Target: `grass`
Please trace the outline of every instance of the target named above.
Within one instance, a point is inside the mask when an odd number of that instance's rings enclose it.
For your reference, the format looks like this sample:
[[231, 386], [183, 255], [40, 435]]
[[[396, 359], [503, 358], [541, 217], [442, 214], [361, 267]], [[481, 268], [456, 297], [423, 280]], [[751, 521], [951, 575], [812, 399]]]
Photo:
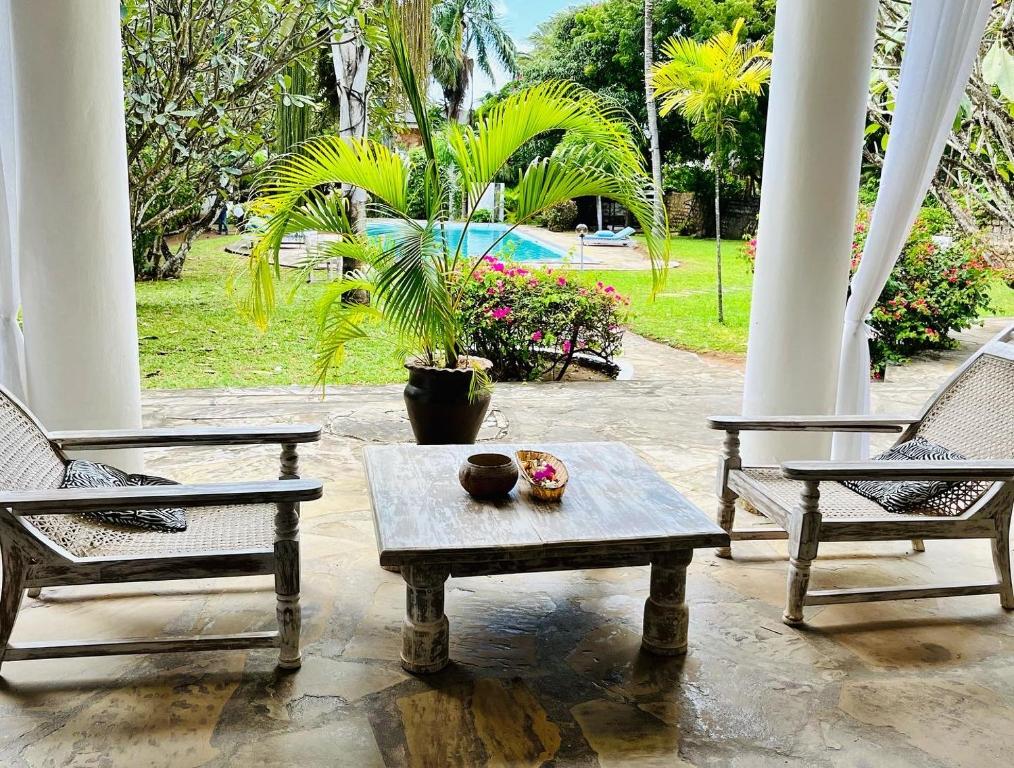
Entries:
[[[313, 384], [314, 332], [313, 304], [323, 288], [322, 282], [302, 287], [291, 303], [282, 301], [269, 331], [265, 335], [237, 311], [235, 298], [227, 292], [227, 275], [243, 267], [243, 259], [221, 250], [236, 237], [210, 237], [197, 241], [187, 260], [183, 280], [136, 285], [142, 378], [145, 388], [205, 388], [304, 385]], [[640, 334], [691, 351], [740, 355], [746, 350], [752, 276], [748, 262], [740, 255], [741, 241], [723, 241], [726, 325], [718, 324], [714, 282], [714, 241], [680, 237], [672, 238], [673, 257], [681, 266], [671, 270], [665, 287], [654, 301], [650, 300], [651, 277], [648, 271], [589, 271], [584, 279], [604, 281], [631, 298], [630, 329]], [[342, 384], [377, 384], [401, 382], [406, 379], [395, 337], [379, 328], [371, 338], [349, 344], [346, 363], [331, 381]], [[998, 280], [993, 289], [994, 315], [1014, 317], [1014, 291]], [[282, 270], [291, 279], [294, 271]]]
[[672, 259], [680, 265], [670, 270], [664, 289], [651, 301], [651, 277], [649, 272], [605, 271], [592, 273], [593, 278], [614, 285], [619, 292], [631, 298], [630, 328], [637, 333], [680, 348], [703, 352], [741, 354], [745, 352], [749, 315], [752, 275], [749, 264], [740, 252], [742, 241], [724, 240], [722, 245], [725, 325], [717, 322], [717, 297], [715, 287], [715, 241], [675, 236], [672, 240]]
[[999, 317], [1014, 317], [1014, 290], [1004, 282], [1000, 280], [996, 280], [993, 284], [991, 292], [992, 305], [992, 315]]
[[[147, 388], [208, 388], [270, 386], [313, 383], [314, 331], [313, 305], [324, 283], [303, 286], [291, 303], [286, 303], [287, 289], [268, 333], [262, 333], [237, 310], [235, 298], [227, 290], [227, 276], [244, 265], [243, 258], [223, 252], [222, 248], [236, 237], [209, 237], [195, 242], [181, 280], [136, 285], [142, 383]], [[335, 381], [344, 384], [381, 384], [405, 379], [394, 337], [381, 331], [371, 339], [351, 343], [346, 362]], [[282, 270], [290, 279], [293, 270]]]

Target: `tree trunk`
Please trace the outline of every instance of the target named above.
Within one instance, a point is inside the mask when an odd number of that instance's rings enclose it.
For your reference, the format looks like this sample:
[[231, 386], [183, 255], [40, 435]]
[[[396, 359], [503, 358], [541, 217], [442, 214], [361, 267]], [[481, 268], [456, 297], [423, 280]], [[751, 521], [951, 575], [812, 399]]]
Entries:
[[644, 76], [648, 129], [650, 148], [653, 189], [653, 232], [657, 237], [665, 236], [661, 231], [663, 219], [662, 213], [664, 204], [662, 188], [660, 147], [658, 137], [658, 120], [657, 107], [651, 80], [651, 74], [653, 67], [653, 0], [644, 0]]
[[718, 322], [723, 325], [725, 321], [724, 315], [722, 273], [721, 237], [720, 193], [721, 173], [721, 134], [716, 132], [716, 147], [714, 163], [715, 185], [715, 195], [714, 199], [715, 211], [715, 230], [716, 252], [717, 283]]
[[[370, 51], [356, 19], [349, 17], [339, 39], [332, 38], [331, 48], [336, 77], [339, 102], [339, 136], [346, 141], [365, 138], [368, 118], [367, 105], [367, 80]], [[364, 232], [366, 225], [366, 193], [359, 188], [348, 186], [343, 190], [349, 202], [349, 217], [354, 230]], [[351, 291], [342, 298], [347, 301], [368, 304], [369, 298], [365, 291]], [[344, 274], [362, 269], [365, 264], [353, 259], [347, 259], [343, 265]]]

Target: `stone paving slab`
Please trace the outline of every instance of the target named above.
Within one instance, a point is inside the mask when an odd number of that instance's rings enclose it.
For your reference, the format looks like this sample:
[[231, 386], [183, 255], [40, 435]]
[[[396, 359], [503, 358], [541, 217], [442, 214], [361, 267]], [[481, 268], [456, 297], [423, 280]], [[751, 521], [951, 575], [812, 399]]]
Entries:
[[[325, 440], [303, 450], [302, 473], [325, 480], [326, 497], [302, 509], [305, 666], [297, 675], [280, 675], [267, 651], [9, 663], [0, 680], [0, 765], [15, 768], [54, 766], [429, 766], [1007, 766], [1014, 747], [1014, 621], [993, 596], [811, 608], [809, 629], [787, 628], [780, 620], [786, 578], [783, 542], [739, 543], [731, 563], [701, 551], [689, 570], [690, 651], [685, 660], [664, 660], [637, 652], [648, 571], [639, 568], [450, 580], [447, 599], [454, 663], [440, 675], [418, 680], [401, 671], [398, 660], [404, 594], [400, 578], [379, 568], [360, 458], [363, 445], [411, 439], [399, 386], [336, 388], [324, 399], [301, 388], [145, 392], [145, 423], [151, 426], [318, 420], [325, 424]], [[499, 385], [481, 439], [527, 441], [622, 439], [708, 512], [712, 511], [713, 470], [721, 437], [705, 428], [705, 414], [739, 410], [742, 362], [702, 357], [633, 337], [626, 347], [637, 377], [633, 381]], [[268, 578], [204, 582], [53, 589], [26, 605], [15, 631], [15, 640], [270, 629], [275, 608]], [[928, 542], [926, 554], [912, 555], [904, 543], [841, 544], [824, 548], [814, 567], [815, 588], [988, 577], [993, 574], [986, 542]], [[273, 449], [151, 450], [148, 469], [188, 482], [271, 477], [277, 472]], [[888, 381], [874, 387], [878, 411], [911, 411], [1001, 320], [963, 336], [963, 349], [888, 372]]]

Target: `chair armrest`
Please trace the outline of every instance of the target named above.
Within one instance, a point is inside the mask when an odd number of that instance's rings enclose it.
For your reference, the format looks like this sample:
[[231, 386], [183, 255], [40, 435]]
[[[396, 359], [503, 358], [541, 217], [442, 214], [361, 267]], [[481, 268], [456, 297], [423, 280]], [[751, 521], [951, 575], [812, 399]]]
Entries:
[[817, 431], [899, 433], [907, 426], [919, 421], [919, 417], [854, 415], [838, 416], [790, 415], [786, 416], [757, 417], [737, 416], [710, 416], [708, 422], [711, 429], [730, 431]]
[[134, 430], [61, 431], [48, 433], [49, 440], [63, 450], [141, 448], [150, 447], [243, 445], [260, 444], [305, 443], [319, 441], [321, 434], [321, 426], [309, 424], [290, 424], [246, 427], [205, 427], [161, 428]]
[[319, 480], [300, 479], [296, 480], [180, 485], [137, 486], [118, 488], [71, 488], [36, 491], [0, 491], [0, 508], [10, 508], [15, 515], [69, 514], [92, 510], [123, 510], [168, 507], [192, 507], [310, 501], [322, 497], [322, 484]]
[[1008, 481], [1014, 480], [1014, 460], [969, 460], [963, 461], [794, 461], [782, 463], [781, 468], [784, 476], [791, 479], [813, 481], [879, 480]]

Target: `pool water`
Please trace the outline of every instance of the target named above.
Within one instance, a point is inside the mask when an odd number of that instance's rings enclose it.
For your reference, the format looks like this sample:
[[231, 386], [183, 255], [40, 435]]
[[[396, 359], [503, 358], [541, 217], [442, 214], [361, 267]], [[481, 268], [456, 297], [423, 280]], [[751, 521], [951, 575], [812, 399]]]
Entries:
[[[496, 246], [492, 253], [502, 258], [510, 257], [513, 261], [562, 261], [567, 254], [563, 249], [535, 239], [516, 230], [507, 234]], [[493, 224], [471, 224], [468, 228], [463, 249], [467, 255], [473, 257], [483, 255], [492, 244], [508, 229], [508, 225], [497, 223]], [[367, 226], [367, 235], [379, 237], [395, 233], [401, 229], [401, 225], [393, 221], [368, 221]], [[463, 226], [458, 223], [447, 223], [446, 228], [451, 248], [456, 248], [461, 239]]]

